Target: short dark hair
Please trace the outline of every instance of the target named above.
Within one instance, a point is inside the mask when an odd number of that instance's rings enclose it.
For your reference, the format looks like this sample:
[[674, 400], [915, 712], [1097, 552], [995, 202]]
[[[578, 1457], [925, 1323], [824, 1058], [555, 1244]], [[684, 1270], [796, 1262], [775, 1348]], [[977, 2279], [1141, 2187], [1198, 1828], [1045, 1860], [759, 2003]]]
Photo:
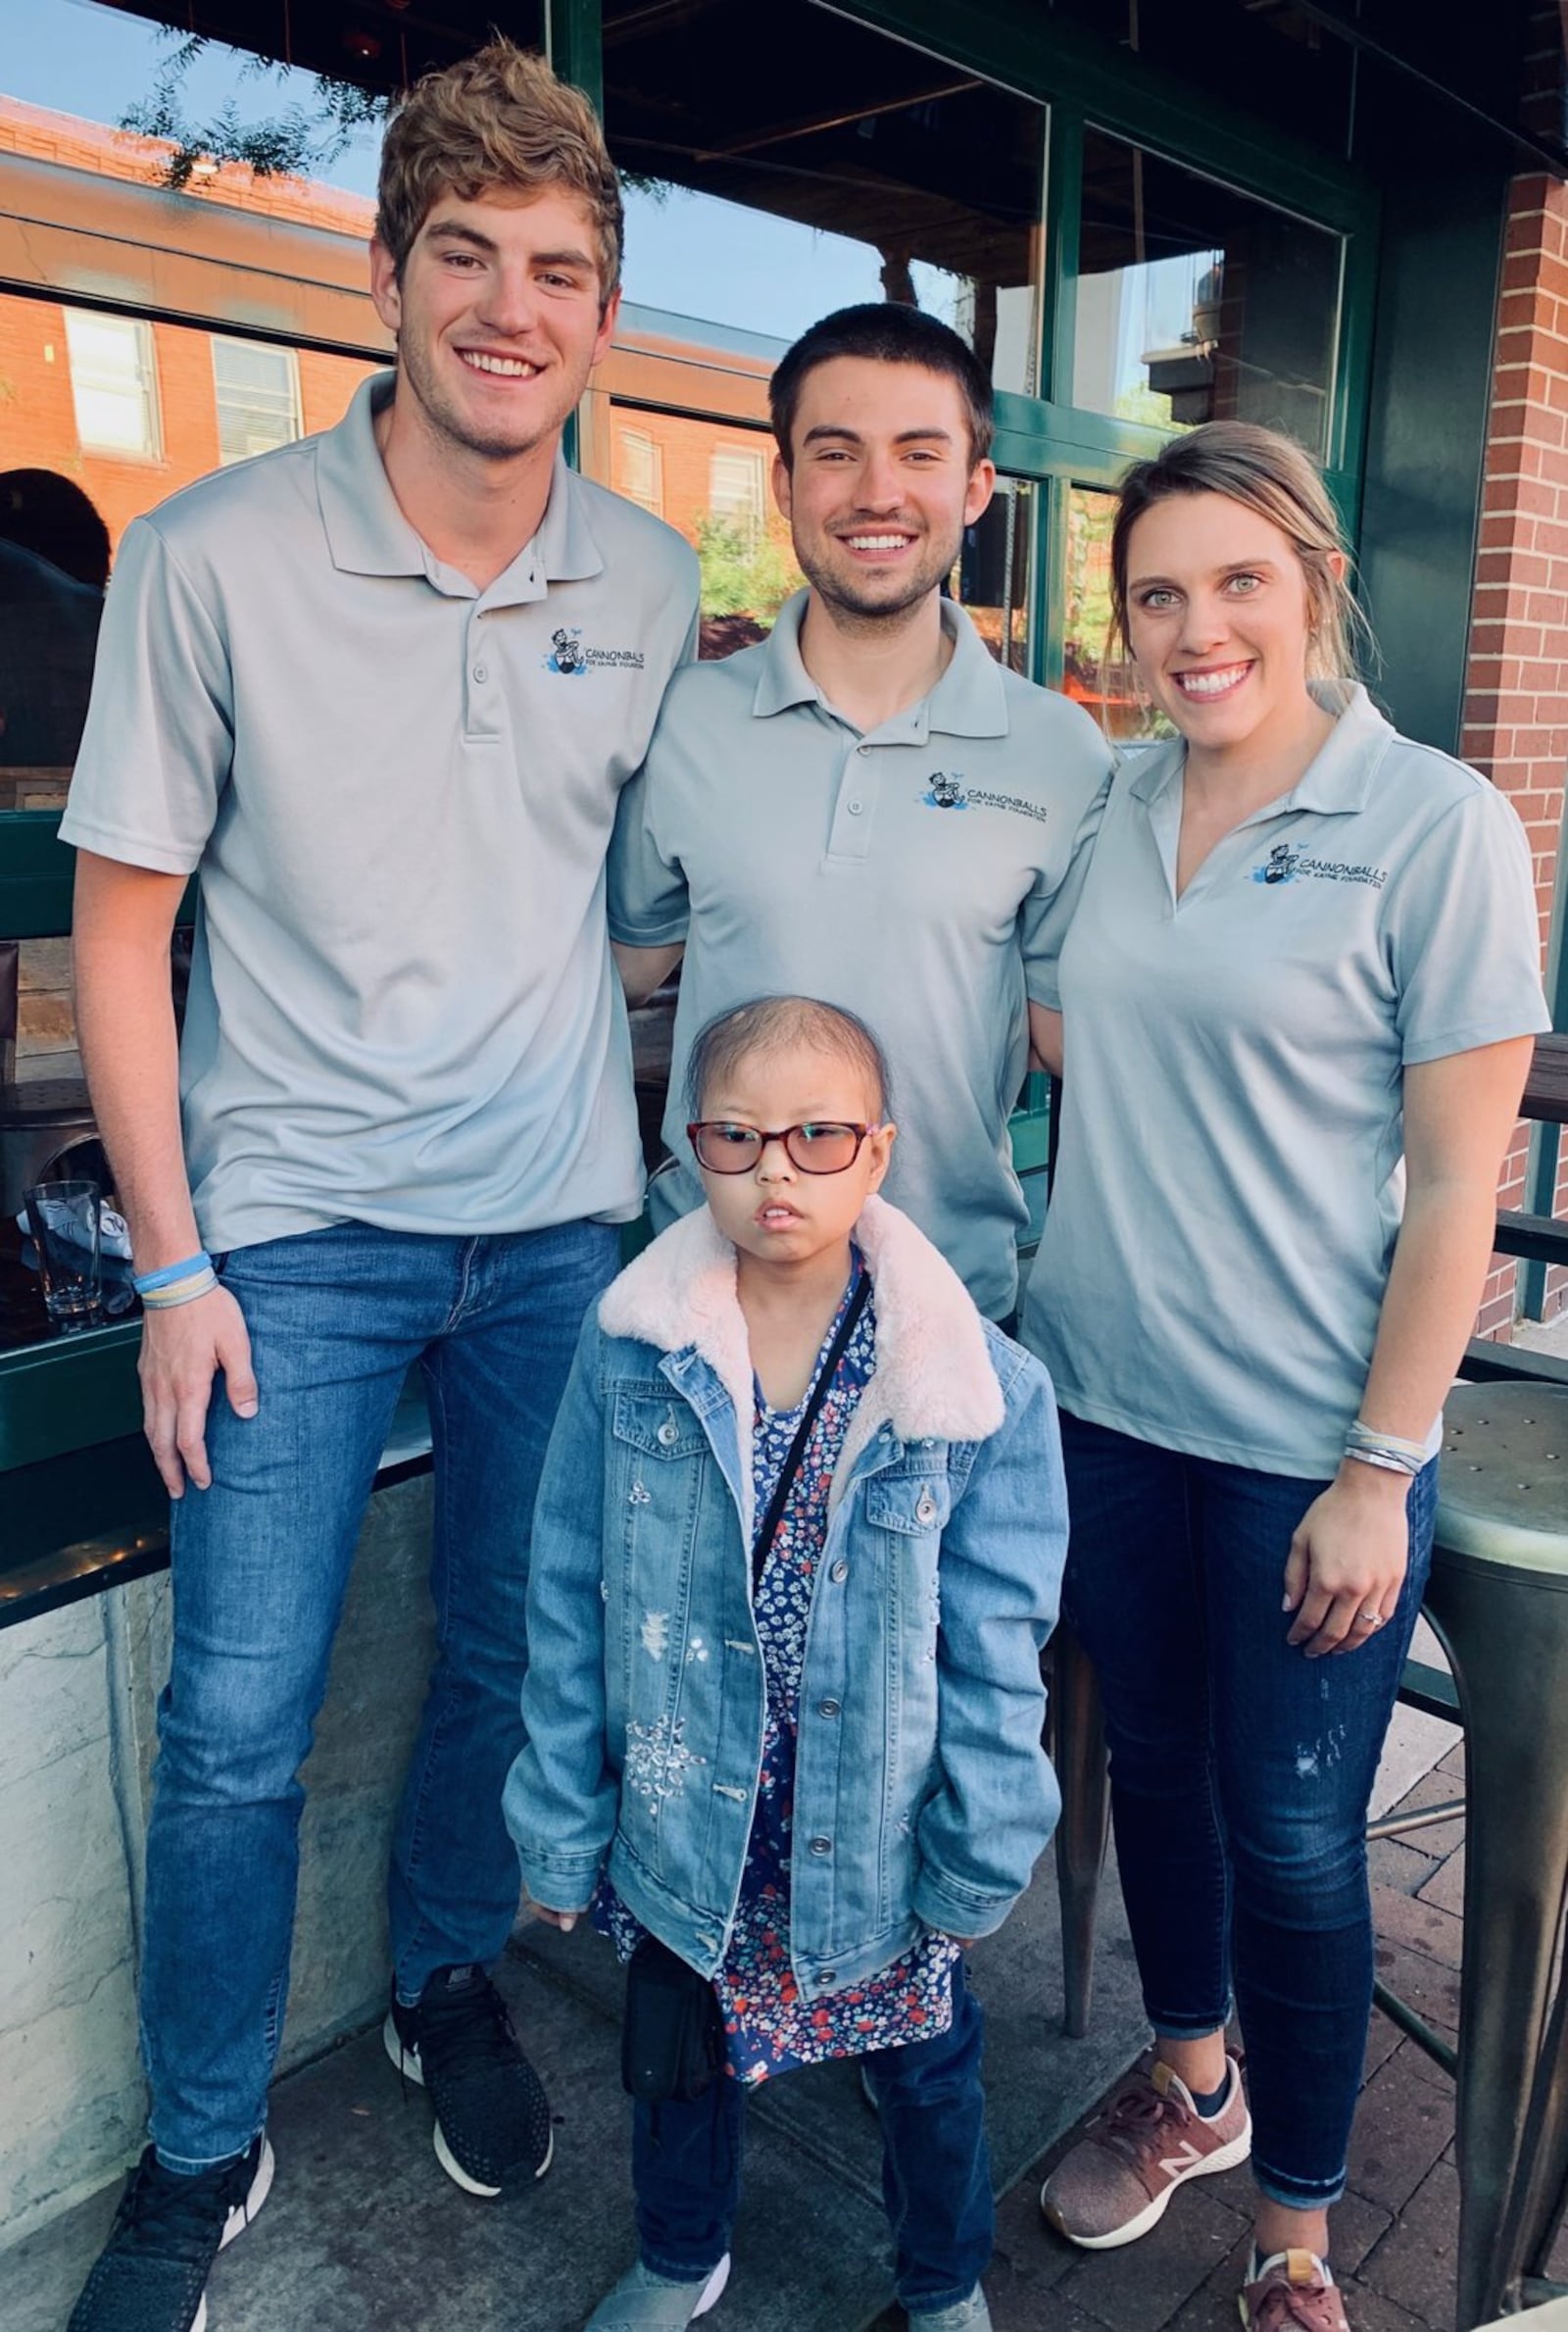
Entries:
[[793, 464], [793, 430], [803, 385], [808, 373], [826, 363], [847, 357], [918, 367], [953, 379], [960, 391], [969, 427], [972, 464], [989, 456], [995, 432], [993, 390], [987, 371], [958, 334], [941, 321], [916, 308], [902, 303], [878, 302], [843, 308], [810, 326], [788, 350], [773, 372], [769, 389], [771, 426], [785, 468]]
[[818, 999], [795, 995], [772, 995], [752, 999], [710, 1019], [694, 1038], [685, 1070], [685, 1101], [690, 1118], [701, 1117], [706, 1092], [751, 1055], [780, 1051], [799, 1041], [850, 1064], [865, 1077], [883, 1120], [892, 1116], [892, 1081], [884, 1049], [872, 1030], [854, 1013]]

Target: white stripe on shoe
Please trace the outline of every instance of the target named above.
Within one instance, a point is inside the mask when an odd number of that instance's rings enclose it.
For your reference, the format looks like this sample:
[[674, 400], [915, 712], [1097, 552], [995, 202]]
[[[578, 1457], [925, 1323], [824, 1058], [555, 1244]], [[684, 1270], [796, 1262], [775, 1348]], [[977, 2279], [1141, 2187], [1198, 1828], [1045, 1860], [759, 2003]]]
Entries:
[[[229, 2212], [220, 2239], [219, 2250], [222, 2251], [246, 2229], [266, 2202], [272, 2186], [275, 2168], [275, 2158], [269, 2140], [264, 2136], [256, 2173], [246, 2199]], [[191, 2323], [190, 2332], [206, 2332], [207, 2304], [205, 2290]]]

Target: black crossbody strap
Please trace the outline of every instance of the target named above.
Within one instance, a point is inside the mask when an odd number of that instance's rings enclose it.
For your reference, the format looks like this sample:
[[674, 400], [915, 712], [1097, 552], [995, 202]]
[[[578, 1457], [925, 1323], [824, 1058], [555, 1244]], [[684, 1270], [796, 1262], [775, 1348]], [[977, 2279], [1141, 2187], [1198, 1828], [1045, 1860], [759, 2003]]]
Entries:
[[810, 1432], [869, 1298], [870, 1278], [862, 1265], [858, 1284], [812, 1388], [806, 1410], [779, 1474], [753, 1548], [752, 1566], [754, 1593], [760, 1581], [765, 1560], [781, 1519], [792, 1484], [804, 1458]]

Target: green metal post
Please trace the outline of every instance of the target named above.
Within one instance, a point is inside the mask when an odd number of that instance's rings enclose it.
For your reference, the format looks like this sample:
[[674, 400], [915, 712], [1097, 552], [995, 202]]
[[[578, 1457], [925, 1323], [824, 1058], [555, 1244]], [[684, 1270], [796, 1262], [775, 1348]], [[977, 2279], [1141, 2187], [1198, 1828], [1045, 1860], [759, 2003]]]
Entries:
[[545, 0], [545, 42], [547, 59], [559, 76], [584, 91], [602, 115], [603, 111], [602, 0]]
[[[545, 48], [548, 61], [560, 78], [584, 91], [602, 117], [604, 111], [602, 0], [545, 0]], [[566, 419], [563, 433], [563, 446], [566, 462], [574, 469], [581, 468], [580, 426], [575, 412]]]

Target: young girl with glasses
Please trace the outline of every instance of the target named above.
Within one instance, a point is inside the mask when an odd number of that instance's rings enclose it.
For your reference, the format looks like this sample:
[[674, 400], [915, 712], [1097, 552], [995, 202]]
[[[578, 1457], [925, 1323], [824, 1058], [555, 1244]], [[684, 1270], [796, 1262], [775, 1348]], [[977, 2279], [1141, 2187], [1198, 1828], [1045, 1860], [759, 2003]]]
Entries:
[[591, 2317], [591, 2332], [653, 2332], [703, 2316], [723, 2291], [739, 2192], [743, 2090], [803, 2063], [859, 2057], [882, 2117], [900, 2299], [919, 2332], [980, 2332], [991, 2323], [979, 2281], [992, 2250], [993, 2210], [980, 2078], [982, 2012], [965, 1980], [961, 1945], [1002, 1925], [1055, 1822], [1057, 1792], [1041, 1746], [1040, 1652], [1054, 1621], [1066, 1529], [1054, 1401], [1045, 1369], [981, 1317], [956, 1275], [908, 1219], [877, 1196], [895, 1137], [881, 1048], [854, 1016], [807, 998], [764, 998], [706, 1027], [690, 1056], [688, 1130], [708, 1197], [623, 1270], [588, 1320], [547, 1460], [532, 1542], [525, 1749], [510, 1780], [506, 1807], [531, 1898], [563, 1929], [589, 1908], [629, 1964], [625, 2076], [634, 2096], [633, 2171], [640, 2258]]
[[[1045, 2183], [1046, 2215], [1080, 2246], [1114, 2248], [1152, 2228], [1182, 2182], [1252, 2158], [1255, 2241], [1240, 2300], [1254, 2332], [1346, 2332], [1344, 2298], [1329, 2266], [1328, 2211], [1342, 2192], [1372, 1995], [1373, 1945], [1364, 1840], [1366, 1810], [1431, 1557], [1442, 1405], [1474, 1319], [1492, 1246], [1497, 1177], [1543, 1008], [1530, 855], [1514, 810], [1474, 771], [1396, 732], [1354, 681], [1347, 554], [1323, 481], [1299, 448], [1261, 426], [1217, 421], [1177, 439], [1123, 480], [1110, 549], [1114, 630], [1175, 736], [1117, 774], [1061, 961], [1064, 1100], [1058, 1167], [1023, 1324], [1059, 1389], [1074, 1534], [1063, 1608], [1101, 1674], [1120, 1871], [1156, 2053]], [[1235, 1985], [1250, 2106], [1224, 2041]]]

